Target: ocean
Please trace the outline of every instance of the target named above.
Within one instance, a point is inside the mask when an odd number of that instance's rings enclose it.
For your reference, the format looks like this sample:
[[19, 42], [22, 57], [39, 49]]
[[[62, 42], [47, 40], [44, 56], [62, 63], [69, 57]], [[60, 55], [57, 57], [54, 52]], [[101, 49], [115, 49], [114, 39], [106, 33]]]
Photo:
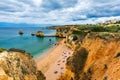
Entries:
[[[11, 48], [15, 48], [25, 50], [25, 51], [30, 53], [32, 56], [37, 56], [35, 55], [41, 54], [50, 49], [58, 40], [58, 38], [54, 37], [41, 37], [31, 36], [32, 31], [33, 32], [35, 33], [39, 30], [43, 31], [45, 35], [46, 34], [54, 34], [57, 32], [54, 30], [48, 30], [44, 27], [0, 27], [0, 48], [10, 49]], [[24, 34], [23, 35], [19, 35], [18, 32], [21, 28], [24, 32]], [[49, 40], [50, 38], [51, 40], [51, 41]]]

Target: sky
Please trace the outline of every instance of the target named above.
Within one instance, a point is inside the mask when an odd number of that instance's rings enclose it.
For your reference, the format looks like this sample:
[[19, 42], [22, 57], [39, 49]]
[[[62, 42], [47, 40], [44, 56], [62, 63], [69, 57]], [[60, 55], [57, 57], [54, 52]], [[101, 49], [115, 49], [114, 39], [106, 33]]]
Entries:
[[115, 19], [119, 20], [120, 18], [120, 0], [0, 0], [0, 22], [11, 23], [17, 23], [34, 24], [55, 24], [59, 25], [68, 24], [88, 24], [86, 23], [92, 24], [107, 21], [105, 20]]

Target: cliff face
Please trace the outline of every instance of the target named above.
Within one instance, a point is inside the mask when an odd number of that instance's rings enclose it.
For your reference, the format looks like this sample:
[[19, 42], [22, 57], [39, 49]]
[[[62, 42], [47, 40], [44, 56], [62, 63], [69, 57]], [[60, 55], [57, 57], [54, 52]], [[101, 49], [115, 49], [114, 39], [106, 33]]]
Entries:
[[45, 80], [45, 78], [43, 74], [42, 75], [41, 71], [38, 71], [36, 67], [36, 64], [34, 60], [30, 55], [26, 53], [20, 52], [16, 51], [18, 52], [12, 51], [4, 51], [0, 53], [0, 80]]
[[44, 35], [45, 34], [41, 31], [37, 31], [36, 34], [37, 37], [43, 37]]
[[[66, 71], [63, 75], [62, 74], [58, 80], [91, 80], [116, 80], [120, 79], [120, 35], [118, 34], [114, 34], [112, 33], [108, 35], [101, 33], [91, 33], [93, 34], [88, 34], [84, 36], [84, 37], [81, 41], [79, 40], [69, 42], [69, 47], [70, 45], [72, 49], [73, 47], [73, 46], [77, 44], [80, 47], [76, 47], [75, 52], [70, 58], [68, 58], [66, 65]], [[76, 44], [72, 44], [75, 43], [76, 41]], [[79, 36], [78, 39], [80, 39]], [[85, 55], [87, 57], [84, 57]], [[84, 56], [82, 56], [83, 54]]]
[[116, 56], [119, 54], [120, 50], [120, 39], [118, 39], [120, 38], [116, 39], [117, 36], [119, 37], [120, 37], [119, 35], [116, 35], [116, 37], [111, 38], [113, 39], [109, 38], [107, 40], [96, 37], [97, 38], [91, 38], [93, 39], [87, 38], [90, 36], [86, 36], [86, 37], [83, 44], [81, 46], [86, 48], [89, 52], [88, 58], [87, 59], [86, 64], [84, 68], [84, 72], [87, 72], [90, 68], [91, 70], [91, 79], [93, 80], [97, 79], [95, 80], [115, 80], [120, 79], [120, 69], [119, 62], [120, 64], [119, 56]]
[[63, 38], [65, 38], [71, 34], [72, 32], [72, 30], [76, 30], [77, 28], [73, 26], [63, 26], [61, 27], [56, 27], [56, 36]]
[[56, 31], [56, 36], [63, 38], [65, 38], [67, 35], [67, 31], [68, 33], [69, 28], [57, 28]]

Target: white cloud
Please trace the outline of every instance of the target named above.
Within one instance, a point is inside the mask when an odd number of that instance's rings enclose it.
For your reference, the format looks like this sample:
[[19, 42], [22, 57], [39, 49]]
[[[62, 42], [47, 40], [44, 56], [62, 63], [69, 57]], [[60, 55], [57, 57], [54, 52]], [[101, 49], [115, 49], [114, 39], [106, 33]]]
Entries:
[[72, 24], [89, 23], [95, 23], [102, 22], [109, 19], [116, 19], [114, 18], [120, 19], [120, 1], [118, 0], [113, 0], [115, 1], [109, 0], [73, 0], [1, 0], [0, 5], [0, 22], [6, 22], [21, 23], [38, 24]]
[[38, 7], [41, 5], [42, 1], [43, 0], [33, 0], [33, 3]]

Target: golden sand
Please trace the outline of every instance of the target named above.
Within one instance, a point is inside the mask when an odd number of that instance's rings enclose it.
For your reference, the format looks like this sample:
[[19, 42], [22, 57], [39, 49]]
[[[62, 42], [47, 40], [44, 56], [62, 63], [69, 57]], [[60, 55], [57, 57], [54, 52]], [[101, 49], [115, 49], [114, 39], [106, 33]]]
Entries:
[[71, 55], [72, 55], [73, 52], [68, 48], [65, 46], [64, 42], [65, 40], [64, 39], [58, 43], [60, 44], [58, 45], [45, 56], [41, 59], [39, 60], [37, 60], [37, 65], [38, 69], [42, 71], [45, 75], [46, 76], [46, 80], [56, 80], [58, 76], [64, 73], [65, 69], [66, 59]]

